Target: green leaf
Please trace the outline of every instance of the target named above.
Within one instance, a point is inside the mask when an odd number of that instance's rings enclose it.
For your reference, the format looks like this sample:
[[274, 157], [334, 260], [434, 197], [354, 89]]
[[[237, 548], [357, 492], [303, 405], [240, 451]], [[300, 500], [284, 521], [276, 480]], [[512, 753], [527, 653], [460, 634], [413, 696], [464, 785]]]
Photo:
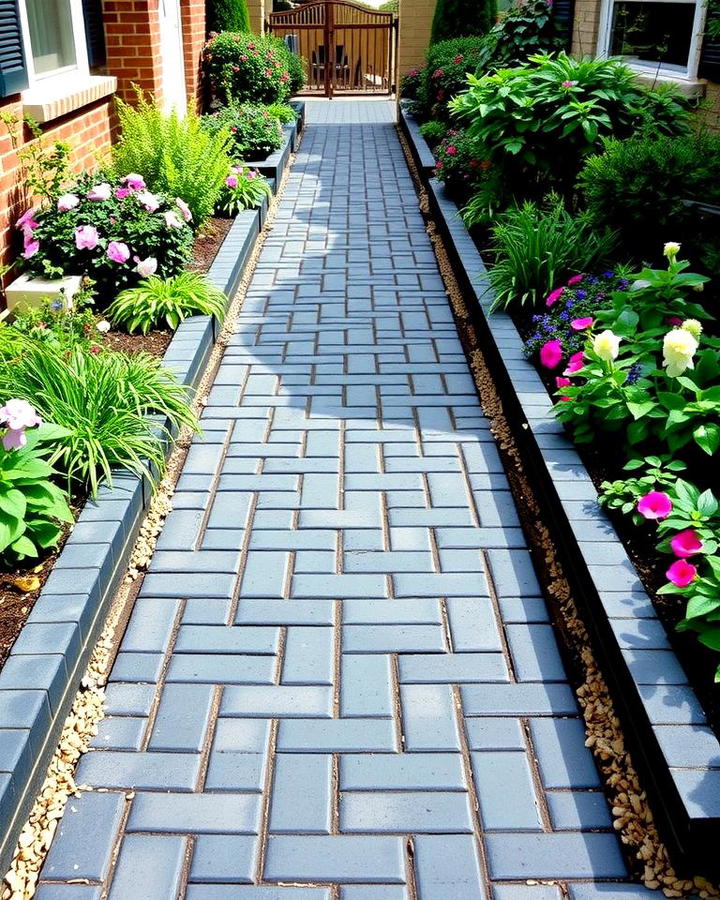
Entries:
[[703, 617], [711, 613], [720, 608], [720, 598], [716, 599], [709, 598], [701, 595], [695, 595], [690, 598], [687, 606], [686, 617], [689, 619]]
[[720, 426], [713, 423], [699, 425], [693, 432], [693, 438], [696, 444], [706, 453], [711, 456], [714, 455], [720, 446]]
[[17, 554], [19, 558], [32, 557], [38, 557], [38, 551], [36, 547], [30, 539], [26, 535], [22, 535], [11, 545], [11, 549]]

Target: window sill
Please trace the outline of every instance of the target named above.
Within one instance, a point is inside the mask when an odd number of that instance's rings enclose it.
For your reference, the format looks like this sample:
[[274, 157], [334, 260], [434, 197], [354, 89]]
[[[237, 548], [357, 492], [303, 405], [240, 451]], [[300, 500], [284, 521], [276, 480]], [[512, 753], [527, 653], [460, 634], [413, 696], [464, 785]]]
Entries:
[[40, 124], [46, 123], [84, 107], [114, 93], [117, 88], [117, 78], [110, 76], [86, 76], [81, 79], [80, 84], [65, 79], [38, 84], [22, 92], [23, 112]]
[[667, 84], [673, 85], [680, 94], [688, 98], [701, 98], [705, 96], [706, 80], [665, 72], [659, 72], [631, 65], [639, 82], [649, 87]]

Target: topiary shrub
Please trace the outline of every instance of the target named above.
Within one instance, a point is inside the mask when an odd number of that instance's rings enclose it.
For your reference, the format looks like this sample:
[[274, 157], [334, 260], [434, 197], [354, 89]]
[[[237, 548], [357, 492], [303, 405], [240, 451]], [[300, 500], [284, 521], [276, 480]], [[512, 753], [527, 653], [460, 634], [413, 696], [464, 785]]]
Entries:
[[247, 0], [206, 0], [206, 23], [208, 32], [220, 32], [224, 31], [247, 32], [251, 30]]
[[497, 0], [437, 0], [436, 8], [432, 26], [431, 40], [432, 44], [452, 38], [458, 34], [467, 35], [485, 35], [495, 23], [497, 16]]
[[271, 36], [223, 32], [210, 39], [204, 48], [204, 66], [214, 97], [223, 104], [228, 105], [241, 103], [270, 104], [283, 101], [301, 88], [304, 82], [304, 60], [289, 51], [284, 42]]

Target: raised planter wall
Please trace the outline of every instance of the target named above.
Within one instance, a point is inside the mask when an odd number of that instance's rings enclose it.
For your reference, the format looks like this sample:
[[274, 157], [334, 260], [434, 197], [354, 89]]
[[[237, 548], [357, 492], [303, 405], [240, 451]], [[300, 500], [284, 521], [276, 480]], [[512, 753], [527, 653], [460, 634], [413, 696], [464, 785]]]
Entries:
[[[117, 471], [112, 486], [101, 485], [97, 498], [86, 503], [0, 674], [0, 869], [0, 873], [8, 869], [20, 830], [28, 816], [58, 742], [59, 736], [93, 649], [102, 630], [113, 595], [118, 588], [152, 494], [150, 486], [140, 477]], [[266, 202], [261, 209], [238, 214], [209, 271], [208, 278], [231, 300], [235, 295], [268, 212]], [[221, 326], [213, 316], [195, 316], [179, 324], [162, 362], [176, 372], [179, 382], [196, 389]], [[295, 128], [287, 129], [283, 148], [273, 165], [272, 186], [276, 191], [288, 162]]]
[[[552, 414], [552, 402], [538, 373], [524, 355], [522, 338], [507, 313], [489, 313], [493, 298], [485, 265], [457, 210], [426, 166], [418, 166], [430, 200], [431, 213], [441, 233], [468, 305], [530, 478], [553, 530], [553, 537], [611, 693], [656, 818], [678, 869], [691, 873], [702, 872], [716, 877], [720, 871], [717, 849], [720, 839], [720, 746], [637, 573], [611, 523], [597, 501], [597, 490], [565, 430]], [[416, 160], [426, 158], [429, 150], [412, 119], [401, 110], [400, 124]]]

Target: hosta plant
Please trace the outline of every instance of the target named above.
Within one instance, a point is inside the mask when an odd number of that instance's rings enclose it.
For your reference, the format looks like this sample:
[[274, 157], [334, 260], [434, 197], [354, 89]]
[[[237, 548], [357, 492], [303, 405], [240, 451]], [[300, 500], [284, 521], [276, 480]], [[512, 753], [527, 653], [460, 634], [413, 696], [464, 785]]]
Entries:
[[107, 313], [113, 323], [123, 328], [130, 333], [140, 332], [145, 334], [153, 328], [165, 326], [173, 330], [190, 314], [212, 315], [222, 321], [227, 301], [225, 294], [213, 285], [205, 276], [191, 272], [186, 272], [169, 279], [163, 279], [153, 276], [146, 279], [137, 286], [121, 292], [109, 307]]
[[228, 216], [235, 216], [240, 212], [247, 209], [254, 209], [262, 205], [263, 201], [271, 199], [272, 193], [270, 186], [267, 181], [257, 170], [241, 164], [233, 166], [226, 180], [226, 185], [220, 197], [218, 204], [218, 211]]
[[70, 523], [73, 519], [65, 493], [52, 481], [55, 471], [47, 460], [56, 442], [68, 436], [67, 430], [55, 425], [43, 424], [35, 409], [24, 400], [13, 398], [0, 407], [0, 547], [0, 565], [4, 567], [26, 558], [37, 558], [42, 551], [56, 546], [62, 534], [64, 523]]

